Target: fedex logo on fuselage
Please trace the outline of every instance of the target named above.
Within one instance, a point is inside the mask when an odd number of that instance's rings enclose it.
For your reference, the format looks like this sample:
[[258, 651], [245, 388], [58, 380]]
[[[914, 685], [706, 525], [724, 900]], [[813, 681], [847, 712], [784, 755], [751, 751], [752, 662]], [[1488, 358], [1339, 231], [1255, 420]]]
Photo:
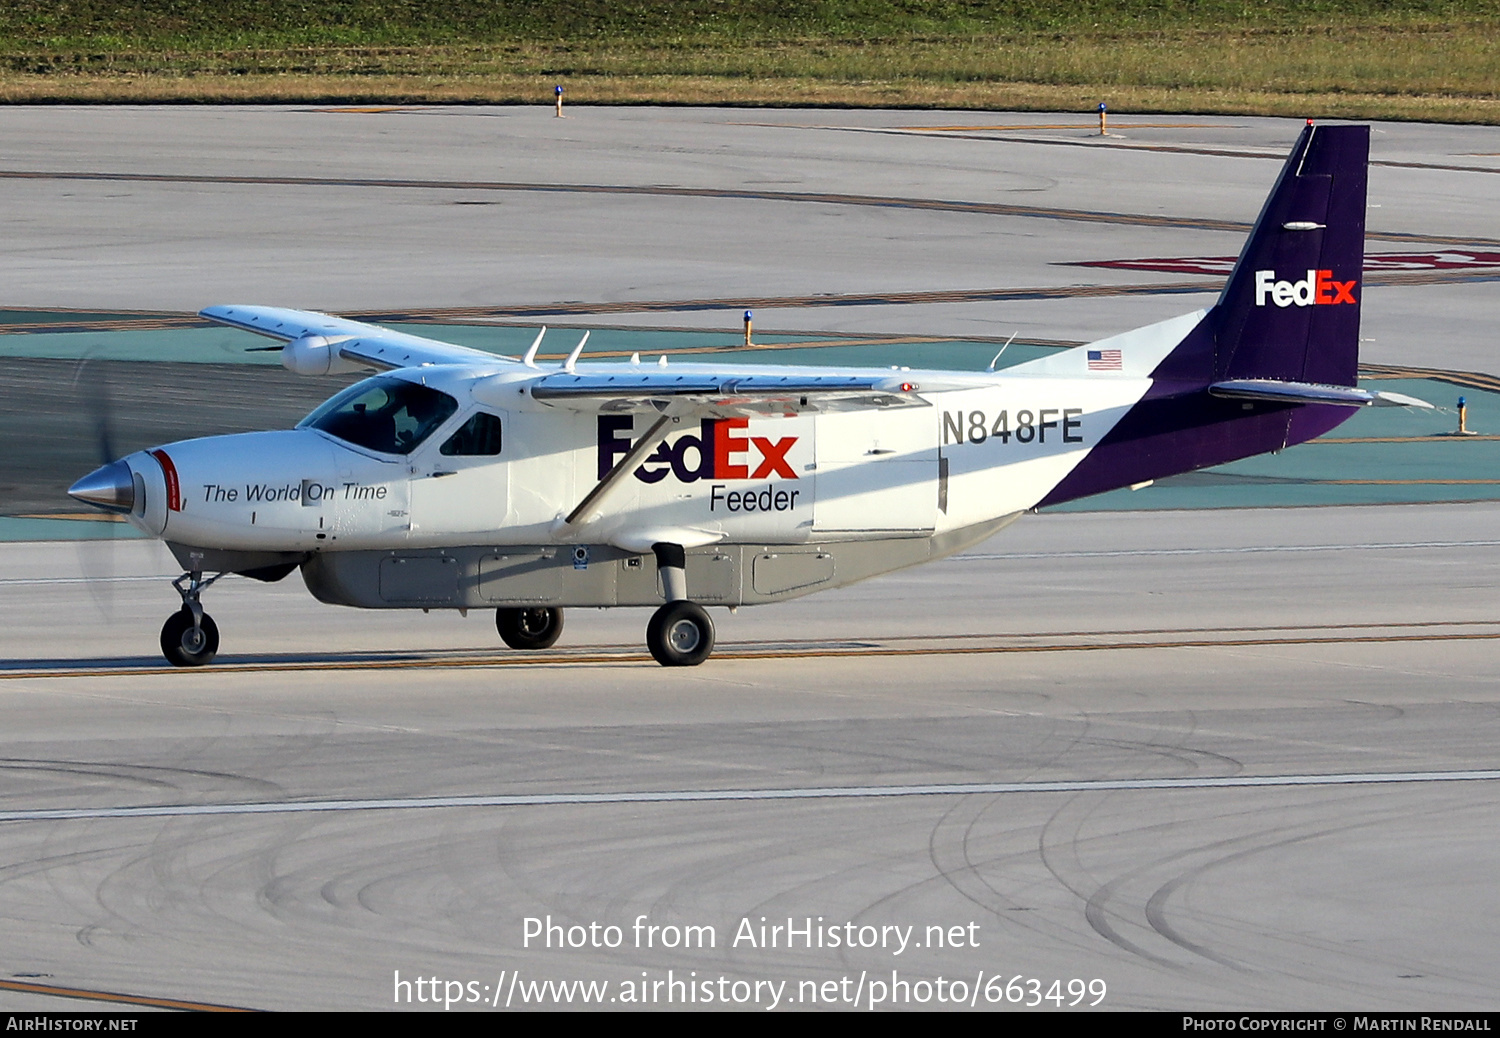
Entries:
[[1255, 306], [1264, 306], [1268, 296], [1277, 307], [1349, 304], [1357, 303], [1353, 292], [1358, 280], [1343, 282], [1333, 280], [1332, 270], [1308, 270], [1306, 278], [1297, 282], [1275, 280], [1275, 271], [1260, 270], [1255, 272]]
[[[698, 434], [681, 435], [662, 442], [634, 471], [635, 478], [650, 485], [659, 482], [670, 473], [680, 482], [689, 483], [705, 479], [718, 480], [763, 479], [779, 477], [794, 479], [800, 478], [787, 456], [800, 438], [796, 436], [776, 438], [741, 435], [748, 430], [748, 418], [702, 419]], [[603, 479], [632, 447], [633, 418], [628, 415], [601, 415], [598, 419], [598, 478]]]

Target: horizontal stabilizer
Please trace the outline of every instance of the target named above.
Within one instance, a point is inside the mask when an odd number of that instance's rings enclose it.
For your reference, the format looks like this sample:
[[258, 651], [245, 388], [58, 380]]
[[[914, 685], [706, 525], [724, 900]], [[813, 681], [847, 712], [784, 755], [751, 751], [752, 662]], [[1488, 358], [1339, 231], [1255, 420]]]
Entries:
[[1352, 406], [1412, 406], [1432, 409], [1432, 404], [1414, 397], [1396, 393], [1374, 392], [1354, 387], [1262, 379], [1243, 379], [1218, 382], [1209, 386], [1209, 393], [1217, 397], [1250, 401], [1301, 404], [1326, 404]]

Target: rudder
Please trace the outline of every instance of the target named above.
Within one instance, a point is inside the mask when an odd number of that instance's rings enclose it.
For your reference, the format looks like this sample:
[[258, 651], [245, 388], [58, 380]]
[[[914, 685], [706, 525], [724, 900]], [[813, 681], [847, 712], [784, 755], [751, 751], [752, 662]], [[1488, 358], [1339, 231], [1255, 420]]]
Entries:
[[1318, 126], [1310, 124], [1303, 131], [1261, 213], [1213, 313], [1217, 325], [1214, 380], [1256, 379], [1352, 386], [1356, 383], [1364, 245], [1369, 127], [1364, 125]]

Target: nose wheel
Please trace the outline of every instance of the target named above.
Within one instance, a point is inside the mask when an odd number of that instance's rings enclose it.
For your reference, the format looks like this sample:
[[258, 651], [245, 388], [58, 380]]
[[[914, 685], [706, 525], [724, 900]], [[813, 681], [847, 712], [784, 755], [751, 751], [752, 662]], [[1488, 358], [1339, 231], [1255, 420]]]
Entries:
[[[201, 666], [213, 661], [219, 646], [219, 632], [212, 618], [203, 611], [200, 600], [201, 592], [221, 577], [222, 572], [204, 580], [202, 570], [193, 569], [174, 580], [173, 585], [181, 597], [183, 604], [180, 610], [168, 617], [161, 631], [160, 644], [164, 657], [175, 666], [184, 667]], [[198, 563], [203, 556], [194, 554], [193, 561]]]
[[168, 617], [161, 631], [160, 644], [165, 658], [175, 666], [185, 667], [205, 665], [213, 660], [219, 647], [219, 634], [216, 624], [208, 614], [200, 612], [196, 622], [193, 612], [186, 607]]

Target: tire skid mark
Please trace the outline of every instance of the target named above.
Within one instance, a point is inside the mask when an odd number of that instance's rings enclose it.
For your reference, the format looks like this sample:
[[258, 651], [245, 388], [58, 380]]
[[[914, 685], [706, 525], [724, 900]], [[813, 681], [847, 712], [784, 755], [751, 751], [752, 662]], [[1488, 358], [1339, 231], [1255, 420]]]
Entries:
[[282, 792], [281, 787], [274, 783], [229, 773], [155, 765], [42, 759], [0, 758], [0, 774], [10, 771], [26, 774], [58, 774], [70, 777], [103, 778], [132, 783], [151, 788], [185, 791], [200, 788], [201, 784], [177, 781], [173, 778], [192, 778], [208, 780], [213, 783], [243, 787], [273, 793]]
[[1249, 842], [1251, 846], [1220, 856], [1180, 874], [1159, 887], [1147, 900], [1144, 906], [1145, 918], [1154, 930], [1173, 943], [1197, 955], [1236, 970], [1245, 970], [1249, 967], [1184, 936], [1172, 925], [1167, 916], [1167, 902], [1177, 890], [1194, 881], [1209, 869], [1268, 851], [1327, 836], [1350, 831], [1372, 823], [1323, 827], [1264, 843], [1258, 842], [1260, 838], [1283, 831], [1279, 827], [1196, 848], [1179, 856], [1149, 864], [1137, 871], [1141, 876], [1168, 861]]
[[[1183, 936], [1168, 917], [1173, 896], [1185, 891], [1213, 869], [1238, 863], [1268, 852], [1327, 837], [1386, 825], [1395, 820], [1379, 793], [1365, 795], [1363, 804], [1350, 800], [1338, 801], [1342, 823], [1328, 826], [1326, 818], [1277, 827], [1262, 834], [1282, 837], [1215, 855], [1162, 884], [1146, 901], [1145, 910], [1152, 927], [1173, 943], [1218, 962], [1224, 957]], [[1306, 935], [1278, 934], [1279, 940], [1292, 942], [1310, 950], [1318, 961], [1331, 954], [1348, 955], [1348, 945]], [[1268, 970], [1306, 980], [1303, 964], [1284, 965], [1279, 957], [1240, 969]], [[1410, 961], [1382, 954], [1378, 948], [1369, 953], [1384, 967], [1412, 969]], [[1435, 809], [1431, 804], [1406, 810], [1399, 818], [1431, 817]], [[1477, 806], [1467, 801], [1438, 808], [1443, 813], [1464, 812]], [[1469, 983], [1484, 986], [1491, 979], [1483, 973], [1472, 973], [1464, 979]], [[1424, 973], [1451, 975], [1451, 970], [1426, 964], [1416, 967]], [[1240, 841], [1226, 841], [1197, 848], [1200, 853], [1255, 837], [1249, 835]], [[1234, 920], [1240, 925], [1220, 924], [1220, 929], [1244, 929], [1244, 920]], [[1315, 804], [1299, 803], [1296, 808], [1324, 808], [1330, 802]], [[1252, 934], [1261, 939], [1271, 935], [1257, 928]], [[1360, 994], [1387, 993], [1378, 986]]]
[[[1057, 841], [1067, 848], [1066, 857], [1056, 856], [1047, 862], [1049, 870], [1084, 904], [1083, 918], [1094, 931], [1112, 943], [1141, 958], [1168, 969], [1179, 970], [1184, 965], [1152, 950], [1123, 933], [1123, 924], [1140, 925], [1126, 912], [1111, 906], [1121, 888], [1134, 879], [1137, 869], [1103, 882], [1085, 865], [1082, 845], [1097, 840], [1113, 841], [1134, 833], [1130, 830], [1083, 837], [1084, 827], [1122, 790], [1078, 794], [1049, 818], [1039, 848], [1046, 860], [1048, 835], [1057, 826], [1066, 825], [1068, 834]], [[1140, 739], [1128, 740], [1096, 736], [1089, 740], [1098, 745], [1112, 745], [1128, 751], [1162, 757], [1183, 765], [1193, 774], [1226, 779], [1243, 773], [1243, 762], [1226, 755], [1193, 749], [1185, 745], [1198, 728], [1195, 715], [1189, 710], [1184, 719], [1167, 714], [1157, 720], [1152, 731]], [[1064, 862], [1071, 862], [1079, 879], [1069, 882], [1060, 871]], [[1147, 831], [1169, 830], [1175, 823], [1150, 826]], [[1077, 818], [1063, 821], [1070, 812]]]
[[[969, 839], [977, 820], [1000, 798], [992, 797], [980, 801], [975, 798], [959, 798], [940, 816], [930, 831], [928, 841], [928, 857], [939, 878], [968, 900], [985, 911], [999, 917], [1019, 906], [988, 883], [976, 868], [969, 851]], [[950, 830], [959, 830], [956, 841], [947, 837]]]

